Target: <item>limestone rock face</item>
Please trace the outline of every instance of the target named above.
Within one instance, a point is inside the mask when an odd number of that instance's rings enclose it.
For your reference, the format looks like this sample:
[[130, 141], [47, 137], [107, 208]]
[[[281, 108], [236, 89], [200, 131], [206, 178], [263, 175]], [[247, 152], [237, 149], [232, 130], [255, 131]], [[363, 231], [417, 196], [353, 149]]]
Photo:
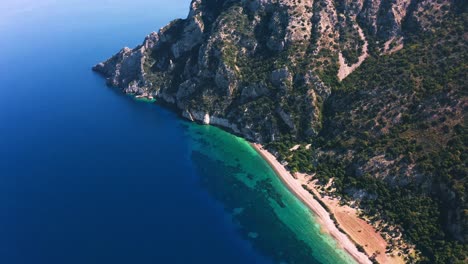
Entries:
[[279, 69], [272, 72], [271, 77], [271, 81], [273, 85], [277, 87], [281, 87], [286, 88], [288, 85], [288, 83], [292, 82], [292, 76], [290, 72], [289, 72], [287, 68], [281, 68], [283, 69]]
[[250, 85], [243, 88], [241, 94], [241, 102], [245, 102], [249, 100], [253, 100], [257, 98], [265, 95], [269, 92], [267, 86], [261, 83], [255, 83]]
[[[239, 133], [259, 141], [279, 140], [283, 134], [289, 134], [296, 138], [317, 134], [321, 126], [320, 117], [323, 103], [331, 93], [330, 87], [321, 81], [325, 72], [335, 72], [339, 80], [344, 79], [363, 63], [371, 52], [378, 55], [396, 52], [404, 45], [405, 23], [418, 30], [429, 30], [432, 24], [442, 19], [451, 1], [426, 1], [396, 0], [392, 1], [374, 0], [347, 0], [343, 1], [321, 0], [248, 0], [239, 1], [217, 0], [193, 0], [187, 18], [175, 20], [158, 31], [147, 36], [142, 44], [133, 49], [124, 48], [108, 60], [96, 65], [93, 69], [106, 77], [109, 85], [121, 88], [125, 93], [153, 95], [168, 103], [173, 104], [188, 118], [202, 122], [207, 119], [199, 117], [196, 113], [205, 113], [222, 121], [216, 122], [221, 126], [231, 127], [235, 125]], [[439, 10], [435, 18], [430, 10]], [[367, 50], [371, 44], [374, 50]]]
[[94, 68], [95, 70], [107, 75], [112, 76], [107, 79], [108, 83], [113, 86], [133, 86], [133, 82], [139, 80], [143, 81], [142, 76], [142, 63], [144, 59], [142, 50], [143, 48], [139, 48], [135, 50], [125, 47], [117, 54], [108, 61], [101, 63], [97, 64]]

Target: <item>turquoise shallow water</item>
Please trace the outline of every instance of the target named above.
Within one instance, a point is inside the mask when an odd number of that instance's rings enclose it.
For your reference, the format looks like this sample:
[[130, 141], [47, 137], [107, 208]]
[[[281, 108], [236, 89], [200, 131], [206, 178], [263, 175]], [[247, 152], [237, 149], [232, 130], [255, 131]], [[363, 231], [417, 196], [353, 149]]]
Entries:
[[283, 184], [265, 160], [243, 139], [227, 133], [215, 127], [187, 124], [187, 132], [192, 142], [191, 147], [192, 157], [200, 173], [202, 185], [219, 200], [222, 201], [227, 210], [231, 213], [233, 220], [239, 227], [241, 233], [244, 238], [251, 241], [256, 248], [270, 256], [277, 262], [294, 263], [354, 263], [353, 259], [345, 252], [337, 247], [336, 243], [329, 235], [323, 234], [320, 230], [320, 226], [315, 220], [313, 215], [304, 204], [297, 199]]
[[214, 127], [201, 126], [181, 120], [173, 113], [154, 104], [132, 98], [105, 86], [104, 80], [90, 70], [92, 65], [107, 58], [124, 46], [134, 46], [140, 43], [146, 34], [161, 27], [173, 18], [184, 17], [188, 12], [189, 0], [163, 1], [159, 0], [109, 1], [73, 0], [66, 1], [48, 0], [16, 0], [0, 2], [0, 175], [0, 263], [12, 264], [153, 263], [267, 263], [284, 261], [290, 263], [345, 263], [353, 261], [342, 251], [337, 250], [332, 238], [320, 234], [319, 228], [306, 208], [286, 189], [261, 157], [243, 140]]

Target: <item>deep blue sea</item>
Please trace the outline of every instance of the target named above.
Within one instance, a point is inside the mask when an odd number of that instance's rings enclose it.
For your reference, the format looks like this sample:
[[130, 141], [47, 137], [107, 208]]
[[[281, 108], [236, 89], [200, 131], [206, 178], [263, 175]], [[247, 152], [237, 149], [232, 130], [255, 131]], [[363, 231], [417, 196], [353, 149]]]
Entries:
[[90, 70], [93, 65], [109, 57], [124, 46], [133, 47], [140, 43], [147, 34], [160, 28], [174, 18], [183, 18], [188, 14], [189, 0], [112, 0], [103, 1], [81, 0], [2, 0], [0, 4], [0, 264], [173, 263], [267, 263], [284, 261], [291, 263], [347, 263], [352, 261], [346, 253], [337, 249], [333, 240], [321, 232], [312, 215], [281, 183], [268, 166], [245, 141], [213, 127], [205, 127], [180, 120], [177, 115], [157, 105], [139, 101], [106, 86], [103, 78]]

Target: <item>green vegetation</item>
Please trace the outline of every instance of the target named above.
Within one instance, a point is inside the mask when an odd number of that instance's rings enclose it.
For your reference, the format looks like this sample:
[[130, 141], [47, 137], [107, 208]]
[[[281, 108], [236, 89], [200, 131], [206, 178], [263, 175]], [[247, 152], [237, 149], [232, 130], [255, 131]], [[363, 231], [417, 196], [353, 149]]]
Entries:
[[[332, 189], [345, 200], [358, 200], [368, 217], [373, 220], [382, 219], [403, 232], [405, 240], [414, 244], [422, 254], [421, 263], [461, 263], [467, 259], [468, 246], [460, 241], [468, 239], [467, 204], [467, 156], [468, 135], [464, 121], [466, 113], [467, 51], [465, 37], [466, 13], [454, 14], [434, 30], [423, 33], [416, 29], [409, 29], [404, 48], [395, 54], [382, 56], [372, 40], [369, 47], [371, 55], [356, 71], [340, 83], [336, 76], [338, 69], [336, 53], [323, 47], [317, 54], [313, 43], [294, 43], [281, 50], [273, 51], [266, 47], [269, 41], [284, 38], [284, 31], [272, 32], [269, 23], [283, 23], [273, 13], [261, 13], [263, 22], [253, 28], [251, 15], [242, 8], [240, 3], [233, 3], [220, 14], [213, 30], [217, 35], [213, 44], [221, 56], [212, 62], [214, 70], [222, 63], [238, 83], [230, 98], [225, 98], [225, 93], [214, 87], [212, 82], [207, 82], [192, 96], [191, 107], [219, 113], [228, 112], [233, 117], [243, 116], [240, 125], [258, 133], [269, 149], [274, 151], [281, 160], [285, 161], [292, 172], [315, 173], [323, 184], [334, 178]], [[340, 44], [348, 63], [354, 63], [362, 50], [362, 43], [356, 30], [342, 28]], [[326, 100], [317, 93], [310, 95], [311, 90], [317, 91], [316, 83], [306, 83], [304, 76], [311, 72], [333, 92]], [[276, 85], [271, 80], [274, 70], [285, 70], [290, 76]], [[268, 182], [259, 182], [259, 188], [282, 205], [281, 199], [275, 195]], [[252, 97], [244, 97], [242, 91], [249, 86], [260, 87], [266, 91]], [[289, 150], [300, 142], [300, 147], [294, 151]]]
[[[465, 12], [448, 20], [439, 30], [426, 35], [410, 35], [405, 48], [392, 56], [372, 56], [353, 74], [342, 83], [336, 84], [333, 74], [323, 74], [322, 78], [335, 89], [324, 105], [324, 123], [320, 135], [313, 139], [313, 146], [309, 151], [302, 148], [292, 152], [288, 149], [294, 145], [295, 140], [285, 140], [268, 144], [269, 148], [278, 152], [280, 159], [287, 161], [291, 171], [315, 172], [318, 178], [324, 183], [333, 178], [335, 191], [345, 199], [357, 199], [352, 195], [361, 189], [368, 195], [361, 200], [361, 206], [371, 218], [382, 219], [402, 230], [406, 239], [415, 244], [422, 253], [421, 263], [463, 263], [467, 259], [468, 245], [459, 241], [467, 238], [467, 192], [468, 156], [466, 152], [468, 144], [468, 132], [464, 123], [466, 116], [466, 89], [468, 63], [466, 42], [463, 38], [467, 17]], [[452, 226], [460, 226], [462, 231], [454, 231]]]
[[[226, 119], [238, 126], [244, 136], [263, 142], [294, 172], [314, 173], [323, 184], [333, 178], [331, 189], [345, 200], [357, 200], [370, 220], [383, 219], [403, 233], [405, 239], [415, 245], [422, 254], [421, 263], [461, 263], [467, 261], [468, 242], [467, 165], [468, 133], [466, 127], [468, 57], [465, 26], [468, 20], [464, 1], [456, 1], [446, 18], [438, 20], [433, 16], [441, 16], [443, 10], [433, 10], [431, 5], [418, 16], [419, 22], [411, 21], [411, 16], [402, 21], [403, 26], [396, 36], [404, 36], [404, 49], [390, 55], [381, 55], [382, 44], [393, 36], [394, 22], [386, 14], [393, 4], [386, 1], [378, 12], [378, 33], [357, 18], [369, 43], [369, 56], [362, 65], [342, 82], [337, 81], [338, 57], [337, 50], [341, 50], [348, 63], [355, 63], [362, 51], [363, 44], [343, 1], [334, 3], [341, 15], [338, 21], [341, 37], [336, 43], [331, 32], [324, 36], [331, 43], [319, 43], [318, 23], [313, 22], [312, 39], [286, 43], [288, 13], [282, 5], [253, 11], [246, 6], [252, 2], [205, 1], [206, 8], [202, 17], [205, 30], [203, 41], [176, 59], [170, 46], [185, 34], [186, 20], [177, 20], [164, 30], [168, 41], [153, 51], [144, 66], [146, 78], [152, 89], [166, 92], [169, 96], [178, 97], [176, 103], [180, 109], [212, 114]], [[272, 198], [282, 207], [282, 202], [268, 182], [259, 182], [257, 188], [265, 195]], [[327, 8], [324, 2], [316, 2], [313, 8], [314, 13]], [[289, 150], [297, 144], [302, 145], [294, 151]], [[302, 24], [296, 30], [304, 30]]]

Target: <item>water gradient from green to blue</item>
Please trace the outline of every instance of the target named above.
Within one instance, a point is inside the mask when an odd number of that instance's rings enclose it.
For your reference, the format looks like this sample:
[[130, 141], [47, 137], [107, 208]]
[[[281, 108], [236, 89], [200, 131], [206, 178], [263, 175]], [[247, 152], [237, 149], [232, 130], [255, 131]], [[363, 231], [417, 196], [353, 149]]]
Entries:
[[219, 200], [223, 203], [232, 216], [244, 238], [251, 241], [256, 248], [270, 256], [277, 262], [292, 263], [354, 263], [353, 259], [342, 249], [338, 249], [336, 242], [330, 235], [323, 233], [314, 216], [304, 204], [289, 191], [266, 161], [254, 150], [246, 140], [228, 133], [216, 127], [195, 125], [186, 125], [191, 144], [192, 158], [200, 172], [202, 185]]
[[270, 263], [283, 261], [289, 263], [347, 263], [352, 261], [328, 235], [323, 235], [312, 215], [282, 184], [265, 161], [243, 140], [214, 127], [202, 126], [181, 120], [177, 115], [147, 100], [135, 99], [105, 85], [104, 79], [90, 70], [91, 66], [107, 58], [124, 46], [133, 47], [140, 43], [145, 35], [163, 26], [172, 19], [186, 16], [190, 0], [164, 1], [160, 0], [106, 1], [76, 0], [7, 0], [0, 2], [0, 161], [0, 263], [12, 264], [193, 263]]

